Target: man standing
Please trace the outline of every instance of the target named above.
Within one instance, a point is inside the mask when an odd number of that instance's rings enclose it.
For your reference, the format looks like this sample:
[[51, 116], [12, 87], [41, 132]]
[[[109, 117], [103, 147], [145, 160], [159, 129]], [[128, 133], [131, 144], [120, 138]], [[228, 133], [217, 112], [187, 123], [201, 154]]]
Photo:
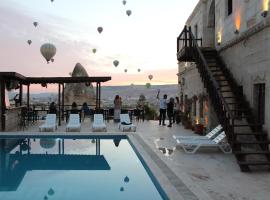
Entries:
[[164, 94], [163, 99], [161, 99], [159, 98], [160, 90], [158, 90], [157, 99], [159, 100], [160, 114], [159, 121], [159, 125], [161, 125], [161, 121], [162, 121], [162, 125], [164, 126], [166, 125], [165, 122], [166, 117], [167, 101], [167, 96], [168, 95]]

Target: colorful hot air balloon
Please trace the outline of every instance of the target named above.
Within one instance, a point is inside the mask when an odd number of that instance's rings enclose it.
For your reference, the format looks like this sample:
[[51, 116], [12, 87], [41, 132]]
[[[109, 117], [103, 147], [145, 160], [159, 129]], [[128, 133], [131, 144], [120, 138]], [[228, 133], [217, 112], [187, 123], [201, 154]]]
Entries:
[[114, 60], [113, 63], [116, 68], [119, 64], [119, 61], [118, 60]]
[[56, 48], [53, 44], [47, 43], [43, 44], [40, 48], [40, 51], [44, 58], [45, 58], [47, 62], [48, 64], [50, 60], [55, 56], [56, 52]]
[[123, 5], [126, 5], [126, 1], [124, 0], [122, 1]]
[[140, 70], [142, 69], [138, 69], [138, 72], [142, 71]]
[[38, 26], [38, 22], [33, 22], [33, 24], [36, 28]]
[[126, 13], [129, 17], [132, 13], [132, 11], [131, 10], [127, 10]]
[[93, 50], [92, 48], [92, 52], [95, 54], [97, 51], [98, 50], [94, 48]]
[[102, 27], [98, 27], [97, 29], [100, 34], [103, 32], [103, 28]]
[[32, 42], [33, 41], [29, 40], [27, 42], [30, 46]]
[[127, 73], [127, 69], [125, 69], [124, 72]]
[[149, 75], [148, 77], [150, 81], [153, 79], [153, 75]]

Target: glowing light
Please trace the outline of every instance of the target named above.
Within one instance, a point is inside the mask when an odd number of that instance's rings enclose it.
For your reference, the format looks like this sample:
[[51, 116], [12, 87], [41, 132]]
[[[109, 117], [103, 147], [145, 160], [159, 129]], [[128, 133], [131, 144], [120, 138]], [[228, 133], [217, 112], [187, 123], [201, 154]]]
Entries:
[[206, 116], [204, 117], [205, 125], [206, 126], [207, 126], [209, 122], [208, 116]]
[[200, 122], [199, 117], [196, 117], [195, 121], [196, 125], [200, 124]]
[[222, 40], [222, 35], [220, 30], [217, 34], [217, 41], [218, 45], [220, 45]]
[[269, 9], [269, 0], [263, 0], [263, 11], [268, 11]]
[[235, 25], [236, 31], [239, 31], [241, 26], [241, 15], [239, 11], [237, 13], [236, 11], [235, 20]]

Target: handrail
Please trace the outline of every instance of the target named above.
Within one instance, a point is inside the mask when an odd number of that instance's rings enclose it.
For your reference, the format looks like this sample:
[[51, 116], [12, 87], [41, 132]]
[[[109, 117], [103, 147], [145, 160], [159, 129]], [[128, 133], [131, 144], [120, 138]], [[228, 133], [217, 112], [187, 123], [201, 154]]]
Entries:
[[[197, 52], [199, 58], [202, 62], [202, 63], [208, 74], [211, 82], [212, 82], [214, 87], [216, 90], [217, 94], [225, 108], [225, 109], [228, 114], [230, 118], [230, 119], [234, 120], [234, 116], [229, 106], [222, 95], [220, 91], [220, 89], [219, 85], [216, 80], [212, 74], [200, 48], [199, 47], [197, 41], [200, 40], [202, 44], [202, 40], [200, 39], [195, 39], [195, 38], [191, 30], [191, 27], [187, 28], [187, 26], [185, 26], [183, 30], [177, 38], [177, 52], [179, 52], [179, 40], [185, 40], [185, 47], [193, 47]], [[184, 38], [180, 38], [184, 35], [185, 36]], [[188, 44], [187, 40], [189, 40], [189, 44]]]
[[201, 59], [202, 63], [203, 64], [205, 69], [206, 69], [210, 79], [214, 85], [215, 90], [216, 89], [218, 97], [221, 99], [222, 103], [224, 106], [229, 115], [229, 116], [233, 121], [234, 119], [234, 115], [233, 115], [231, 110], [228, 105], [221, 93], [219, 85], [216, 80], [213, 76], [204, 57], [201, 50], [200, 49], [193, 34], [190, 26], [188, 30], [186, 27], [185, 27], [183, 31], [185, 31], [189, 33], [190, 41], [191, 46], [195, 48], [198, 54], [200, 59]]

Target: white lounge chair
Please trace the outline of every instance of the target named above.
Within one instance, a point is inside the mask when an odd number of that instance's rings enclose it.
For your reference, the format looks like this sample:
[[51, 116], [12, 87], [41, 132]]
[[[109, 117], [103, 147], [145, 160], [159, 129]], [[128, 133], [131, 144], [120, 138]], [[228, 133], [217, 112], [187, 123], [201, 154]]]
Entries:
[[130, 119], [129, 114], [120, 114], [120, 118], [119, 129], [123, 132], [128, 132], [126, 131], [132, 132], [136, 132], [136, 127], [135, 125], [131, 123]]
[[56, 118], [56, 114], [47, 114], [45, 121], [45, 123], [39, 127], [39, 131], [42, 132], [54, 132], [57, 128]]
[[66, 127], [66, 131], [69, 132], [80, 132], [81, 128], [80, 118], [79, 114], [70, 114], [69, 117], [69, 121]]
[[177, 143], [183, 148], [186, 153], [195, 153], [199, 148], [204, 147], [216, 147], [220, 148], [222, 152], [227, 153], [231, 153], [232, 151], [232, 150], [229, 144], [225, 141], [224, 140], [226, 137], [224, 130], [222, 133], [218, 135], [215, 139], [211, 140], [177, 140]]
[[94, 121], [92, 127], [93, 132], [106, 132], [107, 130], [106, 124], [104, 122], [103, 115], [101, 114], [94, 114]]
[[173, 135], [173, 138], [177, 140], [210, 140], [214, 138], [215, 138], [216, 135], [223, 129], [221, 125], [218, 125], [218, 126], [208, 133], [207, 135], [203, 136], [181, 136]]

